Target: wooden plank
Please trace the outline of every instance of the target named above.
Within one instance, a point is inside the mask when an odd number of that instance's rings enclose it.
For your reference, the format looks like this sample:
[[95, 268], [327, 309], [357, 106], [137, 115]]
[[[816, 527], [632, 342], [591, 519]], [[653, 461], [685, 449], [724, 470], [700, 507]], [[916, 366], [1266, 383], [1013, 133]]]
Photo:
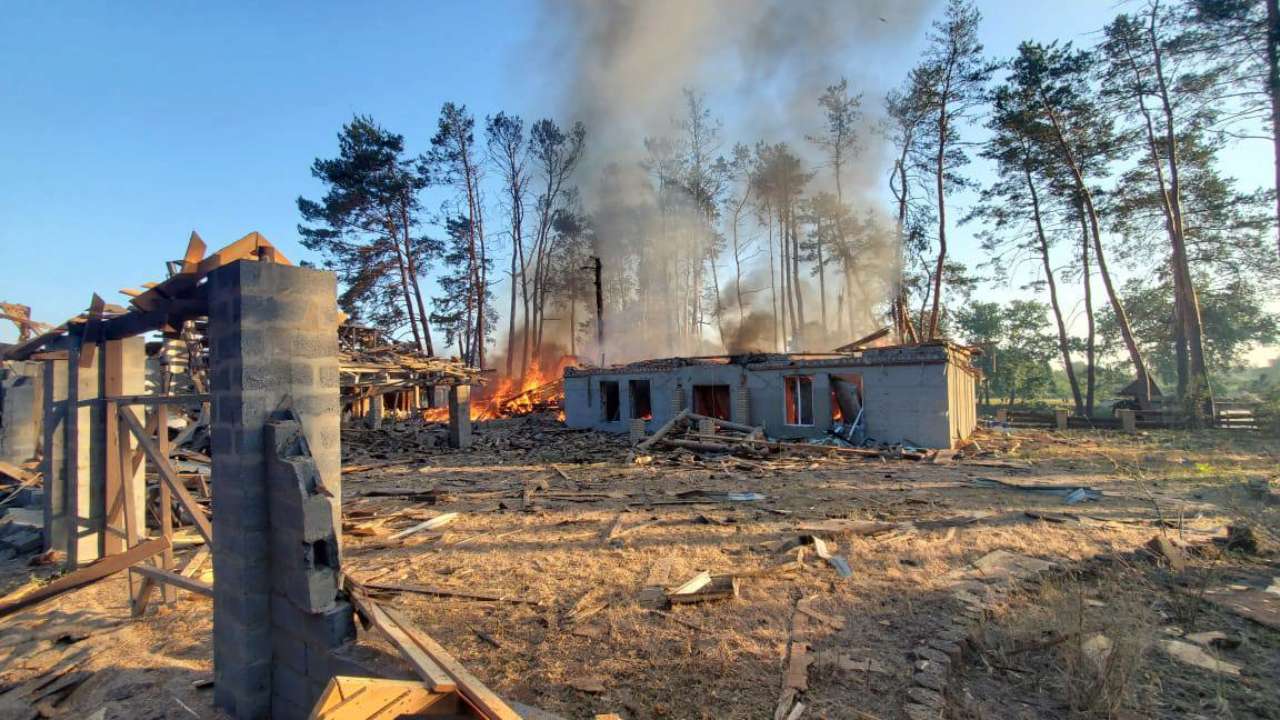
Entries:
[[689, 409], [682, 410], [661, 426], [653, 435], [637, 444], [636, 450], [647, 450], [668, 434], [675, 426], [679, 422], [685, 419], [689, 414]]
[[202, 545], [195, 550], [178, 571], [183, 577], [194, 577], [199, 571], [208, 557], [210, 552], [207, 545]]
[[24, 485], [32, 483], [39, 479], [38, 473], [33, 472], [12, 464], [8, 462], [0, 460], [0, 475], [4, 475], [9, 477]]
[[512, 709], [500, 698], [454, 659], [448, 652], [426, 633], [417, 628], [395, 609], [387, 608], [384, 612], [424, 653], [456, 683], [456, 690], [474, 705], [491, 720], [521, 720], [521, 716]]
[[420, 648], [419, 644], [404, 631], [399, 624], [393, 621], [386, 610], [358, 590], [349, 593], [349, 597], [362, 616], [387, 637], [426, 682], [433, 692], [451, 692], [457, 690], [457, 685], [449, 674]]
[[[172, 546], [173, 529], [172, 506], [172, 492], [167, 483], [161, 482], [159, 486], [159, 519], [161, 535], [169, 539]], [[167, 459], [169, 455], [168, 406], [162, 404], [155, 407], [151, 419], [156, 429], [157, 449], [162, 457]], [[160, 568], [170, 572], [174, 571], [174, 557], [171, 547], [163, 553]], [[166, 583], [162, 594], [164, 602], [171, 603], [175, 600], [172, 583]], [[199, 241], [198, 237], [193, 231], [193, 241]], [[203, 247], [199, 251], [203, 254]]]
[[81, 337], [81, 348], [78, 360], [79, 368], [86, 369], [93, 365], [95, 357], [95, 344], [99, 338], [101, 320], [105, 305], [104, 301], [94, 292], [91, 301], [87, 322]]
[[108, 396], [100, 398], [90, 398], [79, 402], [81, 406], [111, 402], [120, 404], [152, 406], [157, 405], [173, 405], [177, 404], [192, 405], [210, 401], [212, 396], [205, 394], [194, 394], [170, 395], [128, 395]]
[[[93, 412], [103, 412], [102, 420], [105, 424], [104, 430], [105, 476], [106, 529], [122, 529], [121, 520], [124, 505], [122, 491], [126, 480], [122, 476], [123, 469], [118, 460], [122, 439], [120, 435], [121, 424], [116, 415], [114, 403], [107, 401], [103, 410]], [[103, 397], [109, 397], [122, 394], [124, 382], [123, 371], [124, 343], [120, 340], [106, 341], [103, 350], [102, 379]], [[104, 538], [104, 553], [110, 555], [123, 551], [125, 544], [119, 536], [108, 532]], [[129, 546], [137, 543], [130, 541]]]
[[203, 510], [196, 502], [181, 480], [177, 477], [167, 459], [161, 456], [151, 439], [147, 437], [141, 423], [130, 407], [120, 406], [118, 411], [146, 453], [148, 458], [155, 466], [162, 480], [167, 484], [192, 517], [197, 529], [207, 544], [212, 544], [212, 528]]
[[197, 232], [193, 230], [190, 236], [187, 247], [184, 253], [182, 263], [182, 273], [194, 273], [197, 269], [206, 252], [207, 246]]
[[57, 596], [63, 593], [92, 583], [149, 558], [161, 552], [169, 546], [167, 539], [161, 537], [146, 541], [119, 554], [105, 557], [85, 567], [63, 576], [20, 597], [0, 602], [0, 618]]
[[480, 589], [458, 589], [407, 583], [395, 584], [371, 582], [364, 582], [364, 586], [370, 589], [401, 592], [406, 592], [444, 597], [456, 597], [465, 599], [523, 604], [539, 605], [542, 601], [502, 593], [497, 591]]
[[143, 564], [132, 567], [132, 571], [149, 578], [159, 583], [179, 588], [208, 597], [213, 598], [213, 586], [180, 574]]

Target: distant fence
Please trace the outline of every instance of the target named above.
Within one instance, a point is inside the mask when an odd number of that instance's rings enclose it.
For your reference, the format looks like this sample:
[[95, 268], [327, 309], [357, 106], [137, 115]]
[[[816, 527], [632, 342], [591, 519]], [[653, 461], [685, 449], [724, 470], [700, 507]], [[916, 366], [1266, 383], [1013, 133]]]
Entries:
[[[1256, 413], [1259, 407], [1259, 403], [1243, 401], [1217, 401], [1215, 405], [1214, 427], [1233, 430], [1260, 430]], [[1135, 414], [1136, 427], [1140, 429], [1174, 429], [1186, 427], [1187, 423], [1185, 415], [1168, 411], [1155, 410], [1144, 412], [1138, 410]], [[1019, 410], [1007, 410], [1006, 423], [1009, 427], [1040, 428], [1057, 429], [1057, 419], [1054, 412]], [[1067, 429], [1097, 429], [1122, 430], [1122, 422], [1118, 417], [1105, 416], [1083, 417], [1072, 415], [1067, 418]], [[985, 408], [984, 419], [995, 422], [996, 417], [995, 408]]]

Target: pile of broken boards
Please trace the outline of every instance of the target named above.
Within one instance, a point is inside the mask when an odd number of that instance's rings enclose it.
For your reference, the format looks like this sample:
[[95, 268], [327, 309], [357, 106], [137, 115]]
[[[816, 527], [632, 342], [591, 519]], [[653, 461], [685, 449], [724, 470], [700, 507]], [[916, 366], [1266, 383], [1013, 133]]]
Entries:
[[955, 451], [926, 450], [901, 446], [857, 447], [833, 436], [821, 441], [774, 441], [766, 437], [763, 427], [741, 424], [682, 410], [648, 437], [636, 444], [633, 453], [633, 460], [642, 464], [649, 462], [643, 453], [657, 446], [690, 451], [696, 454], [730, 454], [750, 458], [764, 458], [771, 455], [788, 453], [808, 455], [943, 461], [954, 458]]
[[20, 466], [0, 461], [0, 562], [39, 551], [43, 545], [43, 499], [42, 478], [33, 461]]

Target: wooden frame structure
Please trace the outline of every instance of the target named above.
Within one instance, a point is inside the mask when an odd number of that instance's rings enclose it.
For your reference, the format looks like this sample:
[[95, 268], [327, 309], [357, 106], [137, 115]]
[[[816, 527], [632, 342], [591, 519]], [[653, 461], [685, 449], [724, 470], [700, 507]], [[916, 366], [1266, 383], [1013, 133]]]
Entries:
[[[172, 275], [160, 283], [148, 283], [145, 290], [122, 290], [130, 298], [130, 309], [109, 305], [94, 293], [88, 311], [5, 352], [5, 359], [55, 359], [39, 352], [64, 336], [74, 338], [64, 358], [78, 370], [90, 368], [100, 359], [102, 397], [80, 399], [76, 381], [68, 383], [64, 414], [66, 455], [74, 459], [91, 428], [82, 428], [78, 410], [83, 407], [101, 407], [103, 488], [103, 526], [87, 528], [81, 524], [78, 491], [68, 492], [66, 513], [69, 524], [66, 565], [75, 570], [58, 581], [66, 590], [128, 567], [131, 612], [136, 616], [144, 613], [157, 587], [166, 603], [173, 600], [176, 589], [212, 597], [212, 586], [193, 577], [210, 555], [213, 529], [209, 517], [170, 461], [171, 449], [167, 429], [171, 405], [198, 404], [207, 409], [208, 394], [170, 395], [170, 377], [166, 374], [158, 395], [125, 395], [124, 339], [154, 331], [191, 344], [191, 320], [207, 315], [208, 302], [206, 276], [215, 269], [242, 259], [289, 264], [287, 259], [261, 235], [254, 231], [207, 257], [203, 240], [193, 231], [181, 261], [171, 264]], [[149, 537], [145, 516], [146, 496], [138, 497], [132, 478], [148, 462], [158, 477], [158, 537]], [[178, 566], [173, 551], [175, 500], [191, 519], [204, 544]], [[101, 557], [96, 563], [79, 569], [78, 549], [83, 531], [103, 533]], [[78, 489], [80, 471], [75, 461], [67, 463], [66, 486]], [[23, 607], [58, 593], [54, 592], [37, 598], [18, 598]], [[147, 408], [145, 423], [134, 409], [138, 406]]]

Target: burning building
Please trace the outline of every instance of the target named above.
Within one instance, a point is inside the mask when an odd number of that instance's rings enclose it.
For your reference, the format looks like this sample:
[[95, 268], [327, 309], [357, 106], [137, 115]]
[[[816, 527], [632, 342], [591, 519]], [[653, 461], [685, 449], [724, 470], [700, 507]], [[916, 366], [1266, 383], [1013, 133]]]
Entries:
[[943, 340], [919, 344], [869, 348], [840, 353], [810, 354], [757, 354], [649, 360], [605, 368], [567, 368], [564, 373], [564, 409], [568, 426], [626, 433], [636, 419], [645, 422], [647, 430], [653, 431], [682, 410], [737, 423], [762, 427], [769, 437], [788, 439], [816, 438], [833, 432], [849, 438], [855, 433], [871, 442], [946, 449], [970, 435], [976, 426], [976, 384], [978, 373], [970, 361], [974, 351]]

